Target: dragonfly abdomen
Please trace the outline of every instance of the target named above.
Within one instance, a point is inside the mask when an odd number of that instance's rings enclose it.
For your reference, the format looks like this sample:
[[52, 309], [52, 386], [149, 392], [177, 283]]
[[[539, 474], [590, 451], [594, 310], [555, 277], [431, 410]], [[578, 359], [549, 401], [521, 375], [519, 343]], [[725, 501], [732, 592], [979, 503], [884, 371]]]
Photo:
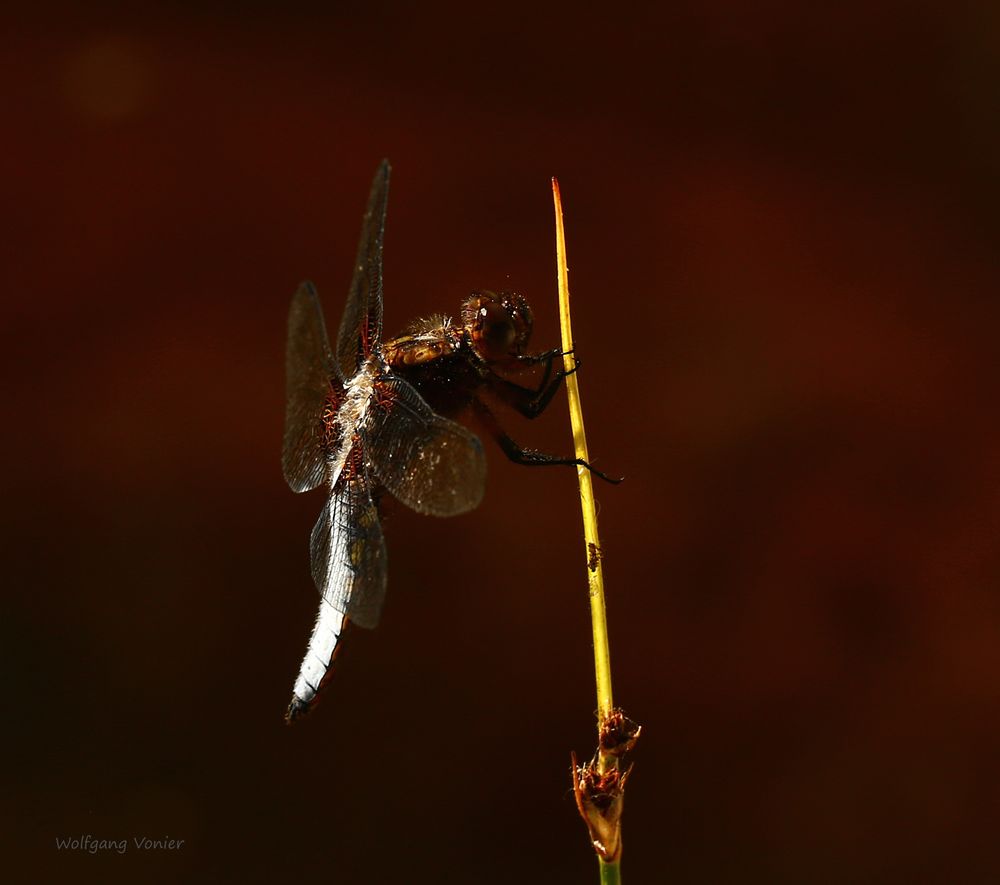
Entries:
[[344, 628], [345, 614], [323, 598], [316, 621], [293, 691], [293, 697], [286, 716], [289, 722], [307, 712], [327, 675]]

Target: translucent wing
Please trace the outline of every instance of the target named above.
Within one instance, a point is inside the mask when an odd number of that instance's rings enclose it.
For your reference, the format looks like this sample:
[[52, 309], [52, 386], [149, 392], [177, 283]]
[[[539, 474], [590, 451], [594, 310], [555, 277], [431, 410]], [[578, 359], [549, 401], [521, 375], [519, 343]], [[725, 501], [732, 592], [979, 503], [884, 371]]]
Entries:
[[367, 480], [358, 469], [360, 459], [354, 458], [344, 470], [313, 528], [310, 547], [313, 578], [324, 602], [348, 617], [359, 626], [371, 629], [377, 626], [386, 590], [386, 551], [377, 511], [369, 493]]
[[388, 161], [383, 160], [376, 172], [372, 183], [366, 212], [363, 221], [352, 280], [337, 339], [337, 360], [344, 378], [351, 379], [364, 361], [380, 344], [382, 329], [382, 261], [384, 229], [390, 172]]
[[471, 510], [479, 504], [485, 490], [486, 462], [480, 440], [461, 426], [436, 414], [408, 382], [392, 375], [378, 379], [376, 397], [369, 409], [368, 417], [360, 431], [366, 460], [375, 477], [398, 499], [418, 512], [438, 516], [451, 516]]
[[325, 471], [322, 418], [323, 409], [331, 390], [331, 378], [340, 381], [327, 338], [322, 312], [315, 289], [311, 283], [304, 282], [293, 297], [289, 315], [286, 357], [286, 414], [282, 458], [283, 473], [288, 484], [295, 492], [307, 491], [322, 484]]

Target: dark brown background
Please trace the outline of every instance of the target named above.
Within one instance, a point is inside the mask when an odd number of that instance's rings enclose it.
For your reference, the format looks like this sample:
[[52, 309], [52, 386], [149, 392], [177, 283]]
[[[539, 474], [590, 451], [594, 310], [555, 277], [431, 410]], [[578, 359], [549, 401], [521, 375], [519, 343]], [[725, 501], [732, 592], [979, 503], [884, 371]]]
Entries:
[[[590, 14], [533, 5], [388, 6], [201, 4], [41, 9], [7, 27], [2, 350], [5, 358], [4, 579], [4, 864], [17, 882], [596, 882], [596, 870], [568, 790], [568, 753], [592, 751], [594, 695], [579, 517], [572, 472], [518, 469], [491, 450], [488, 498], [476, 513], [446, 522], [389, 511], [390, 597], [380, 629], [353, 635], [317, 714], [291, 729], [281, 719], [316, 609], [306, 544], [321, 498], [289, 494], [279, 473], [285, 312], [295, 285], [310, 276], [337, 322], [370, 176], [382, 155], [394, 162], [386, 251], [387, 332], [430, 310], [452, 310], [473, 287], [517, 287], [536, 305], [538, 348], [558, 341], [549, 175], [563, 183], [584, 398], [594, 459], [628, 483], [599, 489], [617, 700], [645, 726], [625, 814], [625, 881], [636, 883], [996, 882], [1000, 718], [1000, 422], [997, 415], [1000, 15], [961, 3], [754, 3], [688, 1]], [[168, 836], [187, 840], [177, 853], [57, 853], [56, 836]], [[571, 447], [563, 398], [540, 422], [507, 421], [517, 439], [558, 452]]]

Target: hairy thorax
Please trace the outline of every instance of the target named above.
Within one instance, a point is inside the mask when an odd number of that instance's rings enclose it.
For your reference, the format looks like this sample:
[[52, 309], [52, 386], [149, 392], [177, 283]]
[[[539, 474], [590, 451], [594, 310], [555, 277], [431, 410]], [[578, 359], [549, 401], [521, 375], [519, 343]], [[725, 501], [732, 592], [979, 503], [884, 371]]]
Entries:
[[335, 485], [354, 445], [357, 428], [363, 424], [374, 392], [375, 382], [380, 370], [378, 362], [375, 358], [369, 358], [353, 378], [347, 381], [341, 391], [332, 390], [323, 410], [324, 444], [327, 453], [328, 481], [331, 486]]

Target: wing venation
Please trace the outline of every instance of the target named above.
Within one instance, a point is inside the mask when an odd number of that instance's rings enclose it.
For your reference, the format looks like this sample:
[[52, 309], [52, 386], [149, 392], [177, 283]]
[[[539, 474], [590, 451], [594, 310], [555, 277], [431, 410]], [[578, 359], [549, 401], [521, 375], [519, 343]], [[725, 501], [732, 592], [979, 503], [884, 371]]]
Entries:
[[307, 491], [322, 484], [325, 473], [325, 454], [323, 442], [323, 410], [332, 391], [332, 383], [339, 383], [340, 377], [327, 338], [323, 316], [316, 291], [311, 283], [305, 281], [294, 294], [289, 314], [286, 356], [286, 412], [282, 458], [283, 473], [288, 485], [296, 492]]
[[372, 403], [365, 423], [361, 430], [364, 451], [370, 470], [392, 495], [417, 512], [439, 516], [456, 515], [475, 508], [481, 501], [485, 489], [486, 459], [479, 439], [462, 426], [435, 413], [413, 387], [403, 379], [388, 374], [377, 381], [378, 400]]
[[356, 472], [358, 458], [353, 460], [350, 474], [343, 472], [312, 530], [310, 547], [312, 574], [317, 587], [325, 602], [347, 615], [352, 622], [370, 630], [377, 626], [385, 596], [386, 582], [386, 551], [377, 510], [368, 490], [366, 479]]
[[351, 284], [337, 339], [337, 360], [344, 378], [351, 379], [365, 359], [380, 345], [382, 328], [382, 290], [383, 280], [382, 259], [385, 222], [390, 172], [388, 161], [383, 160], [374, 176], [362, 225]]

